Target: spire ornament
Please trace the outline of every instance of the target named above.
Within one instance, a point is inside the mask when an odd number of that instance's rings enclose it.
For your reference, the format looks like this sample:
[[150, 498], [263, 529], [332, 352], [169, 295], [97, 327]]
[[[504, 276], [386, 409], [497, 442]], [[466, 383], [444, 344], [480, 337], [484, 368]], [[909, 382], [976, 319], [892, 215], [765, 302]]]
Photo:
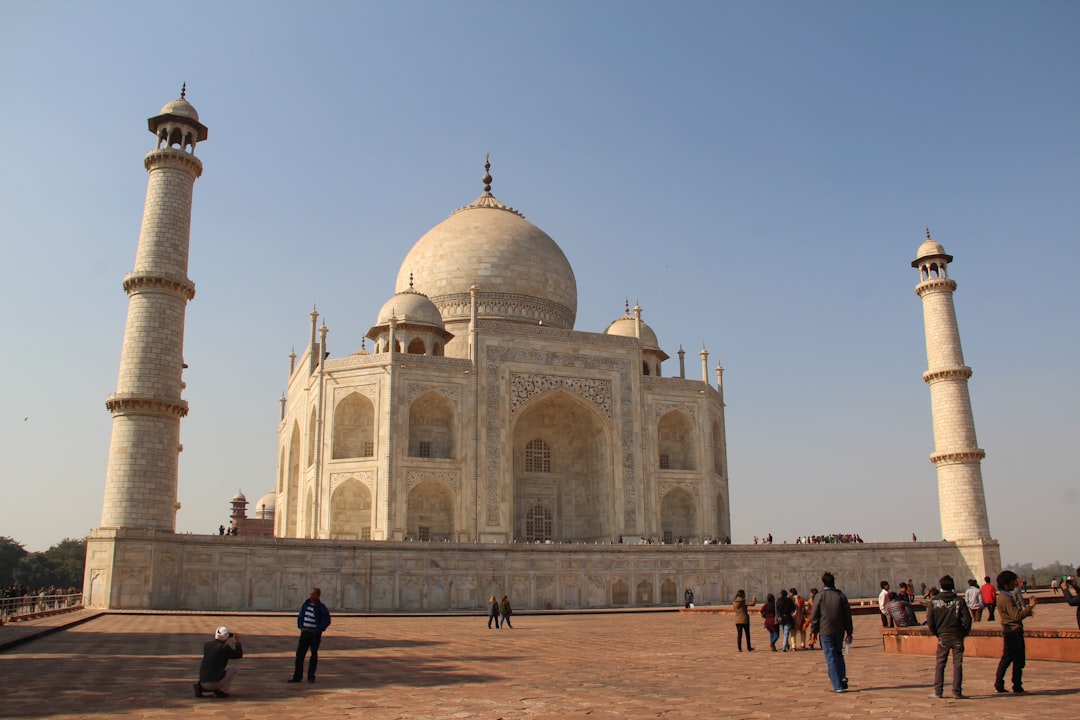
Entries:
[[484, 163], [485, 173], [481, 181], [484, 183], [484, 190], [485, 194], [491, 194], [491, 184], [493, 179], [490, 173], [490, 153], [486, 153], [485, 156], [485, 165]]
[[182, 89], [180, 95], [180, 99], [182, 100], [186, 100], [186, 80], [182, 85]]

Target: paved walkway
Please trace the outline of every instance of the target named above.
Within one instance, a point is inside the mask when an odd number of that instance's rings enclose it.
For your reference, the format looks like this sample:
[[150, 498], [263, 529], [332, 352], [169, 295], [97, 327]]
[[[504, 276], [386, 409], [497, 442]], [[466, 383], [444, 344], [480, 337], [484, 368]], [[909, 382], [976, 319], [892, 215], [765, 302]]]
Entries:
[[[0, 652], [0, 717], [163, 718], [282, 720], [296, 718], [445, 718], [491, 720], [498, 718], [653, 718], [702, 720], [712, 718], [948, 718], [962, 712], [965, 719], [1071, 717], [1080, 699], [1080, 668], [1071, 663], [1031, 662], [1024, 677], [1030, 696], [995, 695], [991, 687], [996, 660], [969, 658], [965, 663], [965, 701], [927, 699], [933, 657], [887, 655], [882, 651], [877, 617], [857, 616], [855, 644], [848, 663], [851, 693], [832, 694], [820, 652], [771, 653], [759, 619], [752, 624], [757, 651], [736, 653], [732, 620], [724, 616], [630, 613], [605, 615], [515, 616], [513, 629], [487, 630], [485, 617], [337, 617], [324, 641], [317, 684], [288, 684], [296, 638], [295, 622], [290, 617], [140, 614], [98, 616], [82, 624]], [[243, 635], [246, 654], [231, 699], [194, 699], [191, 690], [203, 644], [221, 622]], [[1072, 609], [1058, 605], [1040, 607], [1030, 627], [1076, 627]]]

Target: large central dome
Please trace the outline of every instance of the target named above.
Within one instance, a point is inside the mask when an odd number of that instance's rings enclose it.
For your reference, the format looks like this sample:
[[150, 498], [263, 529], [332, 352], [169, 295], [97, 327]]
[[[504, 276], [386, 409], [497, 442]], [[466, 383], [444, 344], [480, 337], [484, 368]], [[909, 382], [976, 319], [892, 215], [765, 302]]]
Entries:
[[471, 204], [459, 209], [420, 238], [407, 255], [399, 269], [395, 291], [402, 292], [412, 287], [426, 295], [438, 307], [446, 323], [468, 321], [470, 312], [470, 287], [478, 287], [478, 317], [572, 329], [576, 315], [577, 301], [576, 280], [571, 266], [556, 242], [517, 211], [503, 204], [490, 193], [491, 175], [484, 173], [484, 193]]

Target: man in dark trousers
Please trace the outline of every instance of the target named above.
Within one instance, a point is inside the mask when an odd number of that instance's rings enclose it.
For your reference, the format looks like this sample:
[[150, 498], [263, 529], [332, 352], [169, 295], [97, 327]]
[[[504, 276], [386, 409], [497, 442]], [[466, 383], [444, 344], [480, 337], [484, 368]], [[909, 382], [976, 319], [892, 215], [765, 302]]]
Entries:
[[304, 602], [298, 614], [297, 622], [300, 634], [296, 655], [294, 673], [289, 682], [300, 682], [303, 676], [305, 654], [310, 650], [311, 658], [308, 666], [307, 679], [310, 684], [315, 682], [318, 657], [318, 651], [321, 641], [322, 634], [331, 624], [330, 614], [326, 605], [321, 602], [321, 589], [317, 587], [312, 589], [309, 599]]
[[[240, 639], [225, 626], [220, 626], [216, 630], [214, 639], [204, 644], [204, 653], [199, 672], [199, 679], [193, 687], [195, 697], [204, 697], [204, 692], [212, 692], [215, 697], [221, 698], [229, 696], [228, 690], [238, 671], [235, 667], [228, 667], [229, 659], [239, 659], [243, 657], [243, 651]], [[231, 639], [235, 645], [229, 644]]]
[[852, 643], [853, 628], [850, 604], [844, 593], [836, 589], [834, 576], [829, 572], [825, 572], [822, 577], [823, 590], [817, 595], [814, 603], [811, 624], [811, 633], [819, 636], [824, 653], [829, 677], [835, 692], [840, 693], [846, 692], [848, 688], [848, 679], [846, 675], [846, 665], [843, 653], [843, 645]]
[[953, 657], [952, 698], [957, 699], [967, 699], [962, 693], [962, 670], [964, 650], [964, 639], [971, 631], [972, 619], [965, 598], [956, 594], [954, 579], [948, 574], [939, 579], [940, 592], [933, 598], [927, 612], [927, 626], [930, 632], [938, 638], [934, 682], [934, 690], [930, 697], [939, 699], [943, 697], [944, 675], [950, 651]]
[[1069, 606], [1077, 606], [1077, 611], [1076, 615], [1078, 628], [1080, 628], [1080, 590], [1077, 589], [1076, 578], [1080, 576], [1080, 568], [1077, 568], [1077, 574], [1072, 577], [1062, 580], [1060, 587]]

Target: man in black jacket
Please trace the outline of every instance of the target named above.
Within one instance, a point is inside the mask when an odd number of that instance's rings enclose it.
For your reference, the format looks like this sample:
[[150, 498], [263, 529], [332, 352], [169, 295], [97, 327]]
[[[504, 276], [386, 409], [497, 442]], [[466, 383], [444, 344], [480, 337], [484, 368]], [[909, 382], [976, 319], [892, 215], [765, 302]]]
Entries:
[[956, 699], [966, 699], [962, 692], [962, 669], [964, 650], [964, 638], [969, 634], [972, 624], [972, 619], [964, 597], [956, 594], [954, 579], [948, 574], [939, 579], [940, 591], [932, 600], [927, 613], [927, 625], [930, 632], [938, 638], [934, 682], [934, 691], [930, 698], [943, 698], [944, 675], [950, 651], [953, 656], [952, 696]]
[[846, 692], [848, 688], [848, 681], [843, 653], [843, 645], [850, 645], [853, 635], [853, 627], [850, 604], [845, 595], [835, 588], [835, 578], [829, 571], [822, 574], [823, 589], [816, 597], [813, 608], [811, 624], [811, 633], [819, 636], [826, 663], [828, 674], [835, 692], [840, 693]]
[[[204, 692], [212, 692], [215, 697], [229, 697], [228, 690], [238, 671], [235, 667], [228, 667], [229, 659], [239, 659], [243, 657], [243, 651], [239, 637], [229, 631], [226, 626], [219, 626], [216, 631], [214, 639], [204, 644], [204, 655], [200, 666], [199, 679], [193, 687], [195, 697], [204, 697]], [[234, 646], [228, 643], [233, 640]]]

